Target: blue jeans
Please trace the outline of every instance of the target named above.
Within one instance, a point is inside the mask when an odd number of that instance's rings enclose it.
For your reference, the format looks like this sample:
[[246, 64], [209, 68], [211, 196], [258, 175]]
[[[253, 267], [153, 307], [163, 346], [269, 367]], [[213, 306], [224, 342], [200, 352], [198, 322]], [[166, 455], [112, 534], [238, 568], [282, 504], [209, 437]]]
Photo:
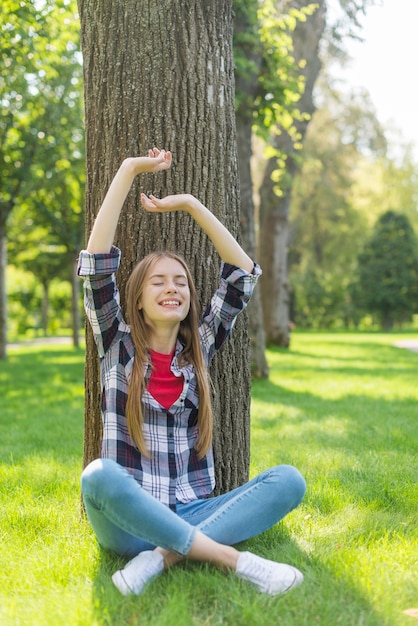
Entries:
[[159, 546], [179, 555], [188, 555], [197, 530], [218, 542], [227, 545], [232, 545], [250, 538], [270, 528], [300, 503], [306, 491], [305, 481], [297, 469], [288, 465], [280, 465], [265, 471], [247, 483], [227, 493], [211, 498], [194, 500], [185, 504], [177, 502], [176, 512], [172, 511], [143, 489], [123, 467], [110, 459], [96, 459], [85, 468], [81, 478], [82, 492], [87, 514], [100, 545], [121, 555], [133, 556], [142, 551], [152, 549]]

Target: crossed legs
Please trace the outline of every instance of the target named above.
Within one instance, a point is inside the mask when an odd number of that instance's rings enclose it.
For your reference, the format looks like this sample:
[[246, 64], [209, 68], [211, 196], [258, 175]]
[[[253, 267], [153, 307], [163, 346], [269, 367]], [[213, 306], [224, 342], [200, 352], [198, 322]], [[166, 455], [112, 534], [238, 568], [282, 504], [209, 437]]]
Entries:
[[[128, 556], [137, 555], [123, 571], [122, 577], [135, 579], [137, 572], [141, 574], [140, 594], [145, 583], [163, 570], [177, 563], [185, 557], [211, 563], [219, 568], [232, 570], [242, 574], [243, 564], [250, 557], [242, 558], [251, 553], [241, 553], [234, 548], [234, 544], [254, 536], [274, 525], [301, 502], [305, 491], [305, 481], [295, 468], [285, 465], [278, 466], [264, 472], [246, 484], [218, 497], [178, 504], [176, 514], [145, 491], [125, 469], [109, 459], [97, 459], [84, 470], [82, 477], [82, 490], [87, 513], [99, 542], [103, 547]], [[284, 587], [301, 582], [301, 574], [293, 568], [251, 555], [250, 570], [255, 568], [254, 559], [258, 559], [264, 563], [257, 563], [257, 568], [266, 563], [290, 569], [285, 576]], [[139, 587], [132, 582], [126, 586], [129, 592], [137, 593], [131, 587]], [[147, 567], [151, 567], [149, 575], [141, 576]], [[247, 575], [240, 576], [251, 580]]]

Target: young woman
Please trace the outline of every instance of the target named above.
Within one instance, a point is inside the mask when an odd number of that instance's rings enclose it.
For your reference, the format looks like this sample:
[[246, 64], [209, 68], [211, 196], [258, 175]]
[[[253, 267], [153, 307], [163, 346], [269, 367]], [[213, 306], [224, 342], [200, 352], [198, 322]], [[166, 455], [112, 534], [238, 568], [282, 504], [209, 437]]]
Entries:
[[207, 366], [232, 329], [237, 315], [245, 308], [261, 271], [214, 215], [192, 195], [172, 195], [161, 199], [141, 194], [142, 205], [147, 212], [187, 211], [212, 241], [222, 260], [220, 284], [204, 314], [200, 316], [196, 293], [188, 267], [180, 256], [166, 252], [149, 254], [135, 267], [127, 285], [127, 322], [123, 318], [115, 280], [120, 254], [113, 241], [120, 212], [135, 177], [142, 172], [158, 172], [171, 167], [171, 153], [153, 148], [147, 157], [128, 158], [122, 164], [109, 189], [96, 219], [86, 250], [80, 253], [79, 274], [84, 277], [85, 309], [93, 330], [101, 362], [103, 437], [101, 457], [87, 466], [82, 475], [82, 491], [87, 514], [100, 544], [106, 549], [134, 558], [111, 579], [123, 595], [140, 594], [147, 583], [168, 568], [185, 558], [204, 561], [235, 573], [269, 595], [284, 593], [303, 581], [302, 573], [292, 566], [267, 560], [249, 552], [239, 552], [232, 546], [269, 529], [299, 504], [305, 494], [305, 480], [294, 467], [282, 465], [267, 470], [246, 484], [220, 496], [210, 497], [214, 487], [214, 467], [212, 449], [212, 416]]

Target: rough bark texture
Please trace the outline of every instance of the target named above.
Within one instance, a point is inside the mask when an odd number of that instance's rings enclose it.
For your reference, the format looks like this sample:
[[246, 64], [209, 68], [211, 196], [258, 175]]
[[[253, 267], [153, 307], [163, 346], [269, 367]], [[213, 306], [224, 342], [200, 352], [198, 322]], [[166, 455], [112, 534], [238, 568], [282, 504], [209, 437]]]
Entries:
[[[249, 255], [254, 259], [258, 258], [257, 250], [254, 212], [255, 210], [252, 192], [253, 190], [250, 162], [252, 150], [251, 145], [252, 124], [247, 125], [244, 121], [237, 118], [237, 129], [240, 176], [241, 218], [241, 229], [243, 244]], [[256, 289], [248, 308], [249, 326], [248, 324], [251, 350], [251, 370], [253, 378], [267, 378], [269, 371], [266, 356], [266, 342], [263, 321], [262, 303], [260, 290]]]
[[[287, 156], [286, 164], [285, 183], [282, 189], [283, 195], [279, 197], [275, 194], [272, 174], [277, 167], [275, 157], [268, 163], [260, 192], [260, 242], [260, 259], [264, 272], [261, 288], [265, 331], [268, 343], [287, 347], [290, 342], [290, 321], [289, 317], [290, 301], [290, 287], [288, 278], [287, 255], [289, 240], [289, 215], [293, 180], [298, 168], [298, 162], [291, 138], [285, 130], [275, 137], [274, 146]], [[319, 0], [317, 11], [304, 22], [298, 23], [293, 36], [294, 56], [297, 61], [305, 59], [307, 63], [303, 71], [306, 82], [305, 90], [299, 104], [299, 110], [312, 115], [315, 109], [313, 101], [313, 89], [321, 67], [319, 55], [319, 43], [325, 27], [325, 0]], [[294, 122], [303, 143], [309, 121], [310, 120]], [[305, 6], [304, 0], [292, 0], [291, 5], [298, 8]]]
[[[124, 253], [118, 279], [123, 301], [124, 287], [133, 265], [145, 254], [157, 248], [175, 249], [183, 253], [191, 268], [202, 303], [207, 302], [217, 282], [219, 269], [219, 258], [207, 238], [186, 214], [148, 215], [140, 208], [139, 190], [161, 196], [171, 193], [189, 192], [196, 196], [217, 215], [236, 237], [239, 229], [239, 203], [234, 108], [234, 85], [232, 55], [232, 23], [231, 0], [200, 1], [168, 0], [107, 0], [99, 3], [94, 0], [79, 0], [84, 62], [87, 152], [86, 228], [89, 232], [105, 192], [123, 158], [144, 153], [152, 146], [164, 147], [173, 151], [174, 165], [167, 173], [143, 176], [135, 185], [128, 197], [120, 220], [116, 242]], [[249, 401], [250, 391], [249, 344], [246, 332], [246, 316], [242, 315], [238, 320], [232, 339], [216, 358], [211, 373], [215, 389], [215, 451], [218, 492], [234, 487], [247, 479], [249, 462]], [[90, 329], [87, 333], [84, 464], [98, 456], [101, 434], [99, 369]]]
[[[247, 70], [236, 74], [236, 88], [240, 95], [240, 103], [236, 115], [238, 156], [239, 166], [241, 218], [241, 233], [244, 246], [248, 253], [253, 259], [258, 259], [256, 238], [255, 211], [253, 196], [253, 185], [251, 169], [252, 143], [253, 111], [254, 102], [258, 89], [258, 80], [262, 61], [261, 48], [251, 44], [251, 39], [245, 50], [246, 58], [253, 62], [253, 71]], [[251, 370], [254, 378], [267, 378], [269, 370], [265, 352], [266, 346], [261, 297], [261, 291], [257, 289], [248, 307], [249, 317], [249, 331], [251, 350]], [[249, 29], [248, 14], [241, 10], [236, 15], [234, 26], [235, 34], [246, 33]]]

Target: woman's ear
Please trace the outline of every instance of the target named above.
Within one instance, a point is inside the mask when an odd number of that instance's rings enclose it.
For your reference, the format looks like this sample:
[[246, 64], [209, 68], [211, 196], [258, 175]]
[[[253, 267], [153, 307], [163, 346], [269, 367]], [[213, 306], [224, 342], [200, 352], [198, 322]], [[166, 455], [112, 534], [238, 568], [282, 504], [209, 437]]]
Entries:
[[140, 311], [142, 309], [142, 305], [140, 301], [138, 301], [137, 306], [138, 311]]

